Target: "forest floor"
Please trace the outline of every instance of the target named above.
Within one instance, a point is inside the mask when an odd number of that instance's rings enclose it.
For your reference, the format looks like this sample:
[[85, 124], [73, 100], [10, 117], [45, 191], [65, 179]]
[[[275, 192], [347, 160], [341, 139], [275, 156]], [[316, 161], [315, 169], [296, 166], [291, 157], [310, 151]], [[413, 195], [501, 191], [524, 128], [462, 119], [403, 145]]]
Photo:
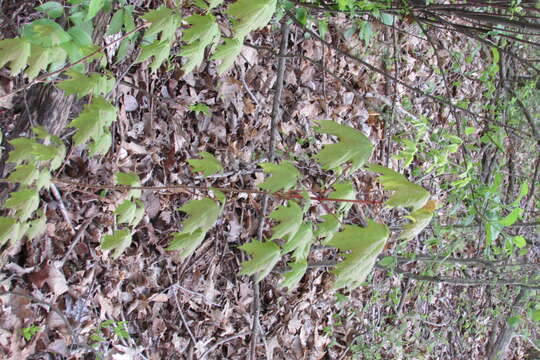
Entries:
[[[332, 275], [325, 267], [310, 268], [298, 287], [290, 292], [276, 287], [281, 277], [277, 270], [261, 282], [256, 293], [251, 277], [238, 275], [240, 263], [248, 258], [238, 247], [255, 237], [263, 214], [260, 194], [228, 194], [224, 215], [193, 256], [181, 262], [176, 254], [165, 250], [184, 215], [177, 210], [184, 202], [207, 194], [196, 190], [142, 191], [146, 214], [136, 231], [132, 245], [116, 261], [99, 247], [102, 238], [114, 225], [114, 208], [124, 194], [59, 185], [61, 198], [45, 191], [41, 200], [47, 204], [47, 233], [39, 239], [4, 249], [5, 264], [0, 275], [0, 290], [20, 293], [0, 297], [0, 357], [15, 359], [87, 359], [99, 355], [106, 359], [485, 359], [488, 345], [497, 336], [520, 287], [483, 284], [468, 285], [416, 280], [381, 266], [375, 268], [367, 286], [350, 291], [332, 291]], [[362, 130], [376, 146], [371, 161], [391, 167], [426, 187], [443, 204], [434, 222], [439, 226], [457, 223], [465, 210], [448, 196], [443, 184], [456, 177], [425, 170], [432, 164], [429, 152], [417, 157], [406, 168], [394, 155], [404, 148], [397, 140], [426, 126], [425, 149], [436, 148], [444, 133], [457, 135], [451, 109], [413, 92], [339, 53], [336, 49], [352, 54], [416, 88], [444, 98], [481, 103], [486, 86], [476, 80], [491, 63], [491, 53], [460, 34], [435, 29], [428, 31], [430, 42], [416, 22], [397, 19], [393, 28], [371, 18], [358, 30], [345, 17], [336, 16], [329, 25], [328, 46], [291, 23], [283, 84], [282, 113], [277, 123], [276, 158], [292, 160], [304, 174], [302, 185], [314, 193], [336, 179], [308, 157], [333, 139], [315, 132], [316, 119], [332, 119]], [[109, 69], [122, 78], [114, 97], [119, 109], [112, 150], [104, 158], [89, 158], [86, 150], [72, 146], [57, 178], [85, 184], [113, 184], [113, 172], [137, 172], [144, 187], [183, 184], [254, 190], [265, 176], [258, 164], [267, 159], [281, 36], [279, 23], [250, 35], [249, 42], [229, 72], [219, 78], [214, 63], [205, 63], [189, 75], [182, 74], [180, 56], [152, 75], [147, 63], [134, 64], [135, 56]], [[443, 233], [432, 227], [405, 245], [392, 236], [382, 255], [480, 258], [484, 247], [475, 228]], [[347, 221], [354, 224], [370, 217], [396, 227], [397, 211], [379, 205], [354, 205]], [[186, 161], [204, 150], [212, 153], [223, 163], [225, 173], [207, 178], [192, 173]], [[373, 174], [361, 171], [351, 177], [361, 199], [372, 200], [384, 196]], [[437, 267], [437, 274], [461, 278], [487, 279], [484, 268], [453, 265]], [[18, 6], [3, 1], [2, 12], [18, 25], [30, 21], [34, 13], [32, 1]], [[507, 359], [523, 359], [530, 344], [524, 337], [514, 338]], [[488, 126], [471, 117], [462, 122], [474, 130], [463, 140], [477, 142]], [[1, 113], [4, 133], [8, 133], [20, 115], [6, 103]], [[337, 260], [337, 253], [319, 245], [309, 258], [314, 262]], [[427, 269], [425, 263], [410, 260], [401, 265], [403, 271], [419, 274]], [[523, 159], [537, 157], [525, 141], [515, 149]], [[471, 151], [471, 166], [480, 168], [486, 151]], [[518, 259], [538, 265], [538, 246]], [[254, 318], [261, 324], [257, 344], [252, 344]], [[529, 239], [536, 238], [535, 227], [519, 229]], [[460, 152], [448, 154], [449, 162], [462, 162]], [[195, 104], [206, 104], [210, 112], [189, 110]], [[312, 216], [325, 212], [318, 204], [309, 209]], [[36, 327], [30, 339], [23, 338], [22, 330]], [[533, 340], [539, 330], [524, 323]], [[270, 210], [281, 204], [280, 199], [270, 199]], [[521, 221], [535, 220], [533, 212]], [[445, 86], [444, 72], [452, 86]], [[525, 169], [519, 173], [524, 177], [531, 175]]]

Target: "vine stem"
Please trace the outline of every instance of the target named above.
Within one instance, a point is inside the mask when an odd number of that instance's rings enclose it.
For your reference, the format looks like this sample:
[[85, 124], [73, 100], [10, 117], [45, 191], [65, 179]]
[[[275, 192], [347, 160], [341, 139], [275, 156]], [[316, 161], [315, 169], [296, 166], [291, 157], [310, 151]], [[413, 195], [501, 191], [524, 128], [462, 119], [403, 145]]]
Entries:
[[38, 77], [26, 84], [2, 96], [0, 96], [0, 100], [4, 99], [31, 87], [36, 84], [44, 81], [48, 78], [52, 76], [57, 75], [77, 65], [82, 63], [96, 55], [102, 52], [106, 49], [115, 44], [122, 41], [130, 36], [134, 33], [139, 31], [144, 28], [148, 27], [151, 23], [147, 22], [138, 26], [134, 29], [128, 32], [121, 37], [112, 41], [109, 43], [103, 46], [86, 56], [57, 70], [50, 72], [44, 74]]
[[[301, 199], [305, 198], [301, 194], [302, 190], [291, 190], [284, 192], [269, 192], [261, 190], [251, 189], [241, 189], [203, 186], [189, 185], [146, 186], [107, 185], [102, 185], [88, 184], [55, 178], [52, 182], [61, 187], [71, 186], [79, 188], [87, 188], [101, 190], [114, 190], [118, 191], [137, 190], [162, 191], [188, 190], [187, 189], [204, 191], [217, 190], [227, 193], [239, 193], [258, 194], [270, 196], [285, 200], [296, 199]], [[380, 201], [352, 199], [330, 198], [324, 197], [310, 196], [309, 199], [314, 201], [345, 202], [363, 204], [380, 205], [384, 202]]]

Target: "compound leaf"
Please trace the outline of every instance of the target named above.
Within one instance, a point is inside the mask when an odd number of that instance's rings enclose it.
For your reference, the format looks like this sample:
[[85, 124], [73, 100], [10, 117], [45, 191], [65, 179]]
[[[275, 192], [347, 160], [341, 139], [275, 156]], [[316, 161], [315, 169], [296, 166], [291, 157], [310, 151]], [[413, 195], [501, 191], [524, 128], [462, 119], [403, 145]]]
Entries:
[[378, 256], [382, 251], [389, 235], [388, 227], [368, 219], [368, 225], [364, 228], [353, 225], [345, 225], [344, 230], [334, 235], [332, 239], [328, 241], [328, 245], [338, 248], [344, 260], [336, 265], [336, 268], [332, 272], [337, 276], [334, 284], [334, 289], [346, 287], [352, 289], [361, 285], [369, 274], [375, 263]]
[[261, 242], [255, 239], [250, 242], [239, 247], [250, 255], [251, 255], [252, 259], [248, 261], [242, 262], [242, 269], [240, 272], [241, 275], [255, 275], [255, 281], [258, 282], [269, 274], [275, 265], [279, 260], [281, 256], [280, 253], [280, 249], [278, 245], [271, 241]]
[[281, 206], [270, 214], [269, 218], [276, 220], [280, 222], [280, 224], [272, 228], [273, 233], [271, 240], [280, 238], [289, 240], [296, 234], [300, 227], [302, 223], [302, 217], [303, 215], [302, 210], [299, 205], [295, 202], [289, 201], [287, 206]]
[[344, 163], [351, 162], [351, 172], [359, 168], [368, 160], [371, 155], [373, 146], [368, 138], [359, 131], [349, 126], [339, 124], [333, 121], [327, 120], [321, 120], [317, 129], [319, 132], [333, 135], [338, 137], [339, 143], [333, 144], [325, 145], [323, 149], [313, 157], [326, 169], [335, 170]]
[[102, 250], [114, 250], [113, 259], [117, 259], [131, 244], [132, 239], [132, 235], [130, 229], [123, 229], [121, 230], [117, 230], [113, 232], [113, 234], [104, 236], [104, 239], [101, 245]]
[[198, 172], [202, 172], [204, 176], [209, 176], [223, 171], [223, 168], [220, 162], [211, 154], [207, 152], [202, 152], [198, 154], [203, 158], [201, 159], [188, 159], [188, 163], [193, 167], [193, 171]]
[[378, 179], [385, 189], [396, 192], [386, 201], [386, 205], [390, 207], [411, 207], [413, 211], [422, 208], [428, 201], [431, 195], [424, 188], [407, 180], [404, 175], [400, 174], [393, 170], [376, 164], [370, 164], [367, 168], [371, 171], [383, 174]]
[[136, 62], [138, 63], [146, 60], [151, 57], [155, 57], [154, 58], [150, 66], [153, 73], [159, 69], [159, 68], [168, 57], [169, 56], [172, 43], [170, 39], [166, 39], [164, 40], [155, 40], [152, 44], [148, 45], [143, 45], [141, 52]]
[[238, 0], [230, 5], [226, 11], [226, 13], [238, 19], [238, 21], [233, 24], [234, 37], [243, 43], [243, 38], [250, 32], [266, 26], [271, 19], [276, 9], [277, 0]]
[[280, 164], [270, 163], [261, 163], [260, 165], [263, 169], [266, 174], [272, 175], [271, 177], [266, 179], [263, 183], [259, 184], [258, 187], [271, 192], [276, 192], [280, 190], [289, 190], [295, 187], [297, 181], [300, 176], [299, 171], [289, 162], [284, 160]]

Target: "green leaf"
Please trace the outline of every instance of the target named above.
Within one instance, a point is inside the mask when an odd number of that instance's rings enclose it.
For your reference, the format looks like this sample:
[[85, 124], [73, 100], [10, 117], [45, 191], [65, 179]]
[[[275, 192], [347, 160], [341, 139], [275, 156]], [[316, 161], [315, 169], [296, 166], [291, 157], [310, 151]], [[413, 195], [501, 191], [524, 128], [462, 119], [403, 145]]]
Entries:
[[383, 174], [378, 179], [385, 189], [389, 191], [395, 191], [395, 193], [387, 200], [386, 205], [390, 207], [410, 207], [414, 210], [421, 209], [428, 201], [431, 195], [424, 188], [407, 180], [404, 176], [388, 168], [375, 164], [370, 164], [367, 168], [371, 171]]
[[300, 227], [302, 223], [302, 217], [303, 215], [302, 210], [299, 205], [295, 202], [289, 201], [287, 206], [281, 206], [270, 214], [269, 218], [276, 220], [280, 222], [280, 224], [272, 228], [273, 236], [272, 234], [271, 240], [280, 238], [289, 240], [296, 234]]
[[372, 152], [372, 145], [368, 138], [359, 131], [351, 127], [339, 124], [333, 121], [325, 120], [321, 120], [317, 131], [333, 135], [338, 137], [339, 142], [335, 144], [325, 145], [323, 149], [313, 157], [326, 169], [335, 170], [343, 164], [347, 162], [351, 162], [351, 172], [353, 172], [362, 166], [369, 158]]
[[89, 156], [102, 156], [106, 154], [109, 150], [111, 148], [112, 142], [112, 136], [110, 132], [108, 131], [104, 131], [104, 135], [99, 138], [95, 140], [88, 146], [89, 152]]
[[112, 235], [105, 235], [103, 240], [101, 244], [101, 249], [105, 251], [108, 250], [114, 250], [113, 259], [117, 259], [131, 244], [132, 239], [132, 235], [130, 229], [115, 230]]
[[26, 232], [26, 237], [27, 235], [28, 240], [32, 240], [40, 236], [45, 232], [47, 223], [47, 219], [45, 215], [45, 214], [42, 213], [40, 217], [34, 220], [29, 223], [29, 228]]
[[211, 114], [211, 109], [206, 104], [202, 103], [195, 103], [197, 104], [189, 105], [188, 108], [189, 110], [194, 112], [197, 114], [202, 113], [208, 116]]
[[532, 320], [537, 322], [540, 321], [540, 309], [535, 309], [531, 311], [531, 318]]
[[62, 48], [58, 46], [57, 47], [43, 48], [37, 45], [32, 45], [31, 50], [31, 55], [28, 61], [28, 67], [25, 72], [27, 76], [31, 79], [35, 78], [41, 70], [47, 70], [48, 67], [54, 68], [56, 65], [65, 63], [67, 55], [66, 51]]
[[[136, 187], [140, 186], [140, 180], [137, 174], [136, 174], [132, 172], [128, 173], [118, 172], [116, 175], [116, 182], [118, 185], [122, 185], [130, 187]], [[132, 189], [134, 190], [130, 190], [128, 197], [131, 198], [139, 198], [141, 195], [141, 190], [139, 189]]]
[[151, 57], [155, 57], [150, 65], [152, 72], [156, 72], [163, 63], [169, 56], [172, 42], [168, 39], [162, 41], [156, 40], [150, 45], [143, 45], [141, 48], [141, 52], [136, 62], [139, 63], [144, 61]]
[[6, 217], [0, 217], [0, 246], [4, 244], [11, 239], [18, 236], [17, 233], [18, 229], [18, 225], [17, 220], [12, 218]]
[[283, 288], [287, 287], [289, 292], [296, 287], [304, 275], [307, 269], [307, 261], [297, 261], [293, 263], [288, 263], [288, 266], [292, 269], [283, 275], [284, 279], [280, 282], [279, 287]]
[[27, 165], [23, 165], [17, 166], [13, 172], [9, 176], [6, 180], [13, 182], [20, 183], [24, 185], [32, 185], [37, 178], [39, 174], [39, 170], [36, 168], [36, 164], [29, 164]]
[[187, 61], [183, 67], [183, 69], [186, 74], [191, 72], [195, 67], [199, 66], [204, 58], [204, 52], [206, 47], [215, 43], [219, 40], [220, 34], [219, 28], [213, 15], [209, 14], [205, 15], [193, 15], [184, 20], [193, 26], [185, 31], [182, 40], [188, 44], [181, 48], [180, 55], [186, 57]]
[[53, 21], [48, 19], [39, 19], [26, 26], [23, 30], [23, 37], [35, 44], [45, 47], [53, 47], [71, 41], [71, 37], [60, 25]]
[[510, 226], [514, 224], [522, 214], [523, 213], [523, 209], [519, 208], [514, 208], [508, 215], [503, 218], [499, 220], [499, 224], [503, 226]]
[[15, 76], [19, 74], [27, 65], [28, 59], [30, 55], [30, 51], [31, 47], [30, 43], [20, 38], [16, 38], [14, 39], [0, 40], [0, 67], [3, 67], [6, 63], [10, 62], [10, 70], [12, 75]]
[[74, 43], [82, 47], [88, 47], [93, 45], [91, 30], [86, 27], [77, 25], [68, 29], [68, 33], [72, 38]]
[[293, 255], [296, 262], [306, 260], [309, 254], [309, 251], [314, 241], [312, 225], [311, 223], [303, 223], [298, 230], [295, 235], [286, 242], [283, 247], [283, 251], [286, 253], [294, 251]]
[[235, 60], [240, 53], [243, 46], [242, 42], [237, 39], [233, 38], [226, 38], [223, 43], [218, 46], [214, 54], [211, 58], [213, 60], [223, 60], [218, 67], [218, 73], [220, 76], [232, 66]]
[[81, 145], [91, 139], [97, 142], [104, 134], [104, 128], [110, 126], [116, 119], [116, 108], [100, 96], [95, 96], [90, 104], [85, 105], [83, 110], [76, 119], [71, 122], [70, 126], [78, 129], [73, 138], [75, 145]]
[[393, 268], [396, 266], [397, 262], [396, 258], [392, 256], [387, 256], [383, 258], [378, 262], [378, 265], [388, 268]]
[[279, 260], [281, 256], [279, 247], [272, 241], [261, 242], [257, 240], [253, 239], [252, 242], [244, 244], [240, 248], [249, 254], [252, 258], [251, 260], [242, 262], [242, 269], [240, 272], [241, 275], [255, 275], [255, 281], [258, 282], [268, 275]]
[[89, 76], [76, 71], [71, 70], [65, 73], [70, 76], [70, 78], [61, 82], [56, 85], [67, 93], [76, 95], [79, 99], [87, 95], [92, 94], [97, 96], [100, 95], [105, 95], [111, 91], [115, 84], [115, 79], [112, 77], [108, 77], [104, 75], [94, 73]]
[[522, 248], [523, 248], [527, 245], [526, 240], [522, 235], [518, 235], [512, 238], [512, 243], [513, 241], [514, 245], [521, 249]]
[[180, 254], [180, 259], [184, 259], [194, 253], [198, 246], [201, 244], [205, 237], [206, 233], [199, 229], [191, 233], [187, 233], [183, 232], [179, 233], [173, 233], [173, 239], [171, 243], [167, 249], [165, 249], [169, 251], [182, 250]]
[[414, 211], [408, 216], [405, 216], [411, 220], [408, 224], [405, 225], [402, 233], [400, 234], [398, 239], [406, 240], [407, 241], [412, 239], [422, 232], [424, 228], [428, 226], [433, 216], [433, 210], [423, 208], [418, 210]]
[[277, 0], [238, 0], [230, 5], [226, 11], [227, 14], [237, 18], [237, 22], [233, 24], [234, 37], [243, 43], [243, 38], [250, 32], [266, 26], [271, 19], [276, 9]]
[[150, 27], [146, 30], [145, 35], [147, 38], [157, 34], [161, 33], [161, 40], [171, 39], [174, 38], [176, 29], [180, 22], [180, 18], [177, 13], [162, 5], [158, 9], [150, 11], [141, 18], [151, 23]]
[[322, 238], [327, 240], [322, 242], [325, 243], [339, 230], [340, 226], [341, 216], [337, 216], [333, 214], [327, 214], [320, 217], [323, 219], [323, 223], [318, 224], [318, 228], [315, 234], [317, 238]]
[[352, 289], [361, 285], [365, 280], [376, 262], [377, 256], [381, 253], [383, 249], [389, 234], [388, 228], [384, 225], [368, 220], [368, 226], [364, 228], [353, 225], [345, 225], [343, 231], [336, 234], [327, 244], [338, 248], [344, 260], [336, 265], [336, 269], [332, 271], [336, 276], [336, 280], [334, 285], [334, 289], [346, 287]]
[[125, 16], [123, 7], [117, 11], [115, 13], [111, 19], [106, 34], [108, 35], [112, 35], [116, 34], [120, 32], [124, 23], [124, 16]]
[[37, 210], [40, 200], [38, 191], [34, 189], [23, 189], [18, 191], [10, 193], [10, 198], [5, 201], [4, 207], [10, 209], [16, 210], [16, 215], [22, 223], [32, 216], [33, 212]]
[[105, 4], [105, 0], [90, 0], [90, 2], [88, 6], [88, 12], [86, 17], [86, 21], [88, 21], [95, 17], [99, 11], [103, 8]]
[[13, 147], [13, 150], [9, 152], [8, 162], [12, 162], [19, 164], [24, 161], [32, 162], [37, 161], [42, 161], [53, 160], [64, 150], [63, 146], [58, 146], [51, 145], [47, 146], [37, 142], [33, 139], [27, 138], [17, 138], [10, 141], [10, 143]]
[[144, 215], [144, 205], [142, 201], [138, 199], [133, 201], [126, 200], [116, 208], [115, 213], [117, 216], [117, 223], [121, 224], [125, 223], [133, 227], [137, 226], [140, 221]]
[[202, 172], [204, 176], [209, 176], [223, 171], [223, 168], [220, 162], [211, 154], [207, 152], [202, 152], [198, 154], [203, 158], [201, 159], [188, 159], [188, 163], [193, 167], [193, 172]]
[[[352, 186], [352, 182], [348, 181], [343, 183], [337, 183], [333, 185], [334, 190], [329, 196], [329, 198], [334, 199], [345, 199], [352, 200], [356, 199], [356, 192]], [[353, 204], [352, 202], [340, 202], [338, 207], [338, 211], [345, 214], [349, 211]]]
[[258, 187], [271, 192], [276, 192], [282, 190], [287, 191], [295, 187], [300, 174], [293, 164], [285, 160], [282, 160], [279, 165], [274, 163], [264, 163], [258, 164], [263, 168], [265, 173], [271, 175], [271, 177], [266, 179], [263, 183], [259, 184]]
[[47, 15], [48, 17], [53, 18], [58, 18], [62, 16], [64, 12], [64, 10], [63, 5], [57, 2], [53, 1], [49, 1], [35, 8], [37, 10]]
[[182, 233], [192, 233], [200, 229], [204, 233], [214, 226], [217, 221], [218, 216], [221, 214], [222, 208], [213, 200], [208, 198], [204, 198], [200, 200], [192, 200], [185, 204], [179, 210], [188, 214], [188, 218], [184, 220]]

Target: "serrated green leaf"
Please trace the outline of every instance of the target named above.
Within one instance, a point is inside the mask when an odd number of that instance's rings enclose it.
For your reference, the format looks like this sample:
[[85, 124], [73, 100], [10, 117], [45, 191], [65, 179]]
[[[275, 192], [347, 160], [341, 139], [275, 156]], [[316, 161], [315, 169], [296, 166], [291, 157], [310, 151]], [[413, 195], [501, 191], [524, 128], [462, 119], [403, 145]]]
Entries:
[[218, 66], [218, 73], [220, 76], [228, 70], [233, 64], [235, 60], [241, 52], [243, 45], [243, 43], [237, 39], [233, 38], [226, 38], [223, 43], [217, 46], [216, 50], [214, 54], [211, 58], [213, 60], [223, 60]]
[[323, 238], [323, 243], [325, 243], [339, 230], [340, 226], [341, 216], [337, 216], [332, 214], [322, 215], [323, 223], [318, 224], [318, 228], [315, 234], [317, 238]]
[[193, 172], [202, 172], [204, 176], [209, 176], [223, 171], [223, 168], [220, 162], [211, 154], [207, 152], [202, 152], [198, 154], [203, 159], [188, 159], [188, 163], [193, 167]]
[[101, 244], [101, 249], [105, 251], [108, 250], [114, 250], [113, 259], [116, 259], [131, 245], [132, 237], [131, 231], [129, 229], [115, 230], [112, 235], [105, 235], [103, 240]]
[[422, 232], [429, 224], [433, 216], [433, 210], [423, 208], [418, 210], [414, 211], [407, 216], [411, 221], [404, 226], [403, 232], [399, 235], [398, 239], [405, 240], [407, 241], [412, 239]]
[[334, 289], [346, 287], [352, 289], [361, 285], [365, 280], [371, 271], [376, 261], [378, 255], [382, 252], [389, 234], [388, 228], [384, 225], [368, 219], [368, 226], [364, 228], [353, 225], [345, 225], [344, 230], [336, 234], [327, 244], [338, 248], [344, 260], [336, 265], [336, 269], [332, 271], [336, 276], [336, 280], [334, 284]]
[[421, 208], [426, 205], [430, 197], [430, 193], [422, 187], [409, 181], [402, 175], [388, 168], [375, 164], [370, 164], [367, 168], [371, 171], [383, 174], [377, 179], [383, 186], [385, 190], [396, 192], [389, 198], [385, 204], [390, 207], [411, 207], [413, 211]]
[[100, 96], [95, 96], [90, 104], [86, 105], [78, 117], [71, 122], [70, 126], [78, 129], [73, 138], [75, 144], [80, 145], [87, 142], [90, 138], [95, 141], [99, 141], [100, 137], [104, 135], [104, 128], [110, 126], [116, 119], [116, 108]]
[[266, 26], [271, 19], [276, 9], [277, 0], [238, 0], [230, 5], [226, 11], [227, 14], [237, 18], [237, 22], [233, 24], [234, 38], [241, 40], [250, 32]]
[[90, 0], [90, 2], [88, 6], [88, 11], [86, 17], [86, 21], [88, 21], [95, 17], [99, 11], [103, 8], [105, 4], [105, 0]]
[[49, 1], [35, 8], [37, 10], [47, 15], [48, 17], [53, 18], [58, 18], [62, 16], [64, 12], [64, 9], [63, 5], [57, 2], [53, 1]]
[[74, 43], [82, 47], [91, 46], [93, 45], [91, 30], [86, 27], [77, 25], [68, 29], [68, 32], [72, 38]]
[[303, 261], [297, 261], [293, 263], [288, 263], [288, 265], [291, 269], [291, 270], [283, 274], [284, 278], [279, 284], [279, 287], [283, 288], [287, 287], [289, 292], [296, 287], [304, 275], [307, 269], [307, 261]]
[[279, 165], [274, 163], [264, 163], [258, 164], [263, 168], [265, 173], [271, 175], [271, 177], [266, 179], [263, 183], [259, 184], [258, 187], [271, 192], [276, 192], [282, 190], [287, 191], [295, 187], [297, 181], [300, 176], [299, 172], [293, 164], [285, 160], [283, 160]]
[[41, 47], [37, 45], [32, 45], [31, 50], [31, 55], [28, 61], [28, 67], [25, 71], [25, 74], [31, 79], [35, 78], [41, 70], [47, 70], [51, 65], [64, 63], [66, 59], [67, 55], [64, 49], [58, 46], [54, 47], [46, 48]]
[[94, 141], [88, 146], [89, 150], [89, 156], [102, 156], [106, 154], [109, 150], [111, 148], [112, 142], [112, 136], [110, 132], [109, 131], [105, 131], [103, 135], [98, 140]]
[[202, 113], [208, 116], [211, 114], [211, 109], [206, 104], [202, 103], [195, 103], [197, 104], [189, 105], [188, 108], [189, 110], [194, 112], [197, 114]]
[[205, 233], [214, 226], [217, 221], [218, 216], [221, 214], [222, 208], [213, 200], [208, 198], [204, 198], [200, 200], [192, 200], [185, 204], [179, 210], [188, 214], [188, 218], [183, 222], [182, 233], [192, 233], [199, 229]]
[[499, 224], [503, 226], [510, 226], [514, 224], [522, 214], [523, 213], [523, 209], [519, 208], [514, 208], [508, 215], [503, 218], [499, 220]]
[[298, 230], [294, 236], [284, 244], [283, 249], [284, 253], [294, 251], [293, 256], [296, 262], [306, 260], [309, 254], [309, 251], [315, 239], [313, 235], [313, 229], [311, 223], [303, 223]]
[[255, 281], [258, 282], [268, 275], [279, 260], [281, 256], [279, 246], [271, 241], [261, 242], [257, 240], [253, 239], [252, 242], [244, 244], [240, 248], [251, 256], [251, 260], [247, 261], [241, 263], [242, 269], [240, 272], [241, 275], [255, 275]]
[[182, 40], [188, 44], [181, 48], [180, 55], [187, 58], [187, 61], [183, 67], [185, 74], [190, 73], [193, 69], [201, 64], [204, 57], [205, 48], [215, 43], [219, 40], [220, 34], [219, 28], [212, 13], [205, 15], [193, 15], [184, 20], [193, 26], [184, 31]]
[[30, 43], [20, 38], [16, 38], [14, 39], [0, 40], [0, 67], [2, 67], [8, 63], [10, 63], [10, 70], [12, 75], [15, 76], [19, 74], [27, 65], [29, 56], [30, 56], [31, 47]]
[[[356, 192], [352, 186], [352, 182], [348, 181], [343, 183], [337, 183], [333, 185], [334, 191], [330, 193], [329, 198], [334, 199], [345, 199], [352, 200], [356, 199]], [[346, 215], [352, 206], [354, 204], [350, 202], [341, 202], [338, 206], [338, 212], [342, 212]]]
[[130, 223], [134, 216], [136, 211], [137, 206], [134, 202], [127, 200], [126, 200], [120, 204], [115, 210], [116, 218], [117, 216], [116, 220], [118, 224], [126, 223]]
[[12, 218], [6, 217], [0, 217], [0, 246], [4, 244], [11, 239], [12, 239], [17, 236], [16, 232], [18, 231], [18, 226], [17, 220]]
[[37, 179], [39, 174], [39, 170], [37, 169], [36, 164], [30, 164], [17, 166], [13, 172], [9, 176], [6, 180], [13, 182], [20, 183], [24, 185], [31, 185]]
[[139, 63], [144, 61], [152, 57], [154, 58], [150, 66], [153, 73], [159, 69], [159, 68], [168, 57], [169, 56], [172, 43], [170, 40], [167, 39], [162, 41], [156, 40], [150, 45], [143, 45], [141, 52], [136, 62]]
[[45, 215], [41, 214], [42, 215], [38, 218], [34, 220], [29, 223], [29, 228], [26, 232], [26, 235], [29, 240], [32, 240], [40, 236], [45, 232], [47, 223], [47, 219]]
[[33, 43], [46, 48], [60, 45], [71, 41], [71, 36], [57, 23], [48, 19], [39, 19], [27, 25], [23, 30], [23, 37]]
[[333, 135], [338, 137], [339, 143], [333, 144], [325, 145], [323, 149], [313, 157], [326, 169], [336, 170], [343, 164], [347, 162], [351, 162], [351, 173], [364, 165], [371, 155], [373, 147], [368, 138], [359, 131], [349, 126], [339, 124], [333, 121], [327, 120], [321, 120], [317, 129], [320, 132]]
[[280, 238], [289, 240], [296, 234], [300, 227], [302, 223], [302, 219], [303, 215], [302, 210], [298, 204], [293, 201], [289, 201], [287, 206], [280, 206], [269, 215], [269, 218], [276, 220], [280, 222], [280, 224], [272, 228], [272, 235], [271, 240]]
[[170, 39], [174, 38], [176, 29], [180, 22], [180, 18], [176, 12], [162, 5], [158, 9], [150, 11], [141, 18], [151, 23], [150, 27], [145, 31], [145, 37], [149, 37], [161, 33], [161, 40]]
[[173, 239], [169, 247], [165, 250], [170, 251], [182, 250], [180, 254], [180, 258], [183, 259], [193, 254], [197, 248], [202, 242], [205, 238], [206, 232], [204, 232], [199, 229], [191, 233], [173, 233]]
[[94, 73], [89, 76], [76, 71], [71, 70], [66, 73], [71, 77], [68, 79], [60, 82], [57, 86], [67, 93], [76, 95], [79, 99], [89, 94], [100, 95], [105, 95], [111, 91], [115, 84], [115, 79], [104, 75]]
[[10, 143], [13, 147], [13, 150], [9, 152], [8, 162], [12, 162], [19, 164], [25, 161], [31, 162], [52, 160], [58, 155], [59, 151], [58, 146], [49, 145], [49, 146], [38, 143], [36, 140], [28, 138], [17, 138], [10, 141]]
[[5, 201], [4, 207], [10, 209], [16, 210], [16, 215], [22, 223], [32, 216], [33, 212], [37, 210], [40, 200], [38, 191], [34, 189], [23, 189], [18, 191], [10, 193], [10, 198]]

